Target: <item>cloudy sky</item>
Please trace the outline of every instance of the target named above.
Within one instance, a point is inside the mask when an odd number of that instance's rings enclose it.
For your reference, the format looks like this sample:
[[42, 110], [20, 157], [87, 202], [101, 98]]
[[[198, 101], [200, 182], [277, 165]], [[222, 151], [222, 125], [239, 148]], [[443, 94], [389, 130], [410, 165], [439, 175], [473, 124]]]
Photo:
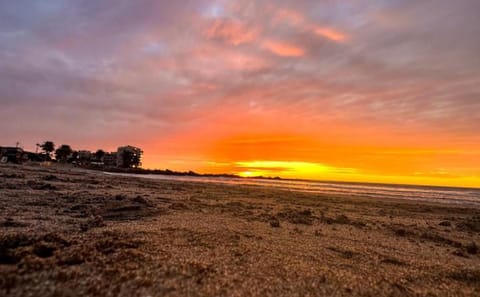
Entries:
[[75, 149], [116, 149], [117, 145], [130, 144], [142, 147], [145, 152], [144, 167], [231, 173], [326, 179], [480, 186], [480, 0], [374, 0], [370, 1], [338, 0], [248, 0], [174, 1], [152, 0], [82, 0], [16, 1], [0, 0], [0, 145], [13, 145], [18, 141], [27, 149], [35, 149], [35, 144], [44, 140], [70, 144]]

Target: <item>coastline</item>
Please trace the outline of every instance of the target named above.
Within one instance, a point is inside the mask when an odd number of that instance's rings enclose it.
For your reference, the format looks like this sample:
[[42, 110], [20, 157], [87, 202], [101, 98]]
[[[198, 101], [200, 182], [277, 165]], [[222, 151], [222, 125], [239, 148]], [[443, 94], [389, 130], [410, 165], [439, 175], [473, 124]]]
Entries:
[[429, 186], [407, 186], [383, 184], [363, 183], [330, 182], [297, 180], [273, 180], [249, 178], [233, 178], [218, 176], [186, 176], [151, 174], [136, 174], [122, 173], [102, 172], [107, 175], [158, 180], [165, 180], [194, 183], [208, 183], [238, 186], [247, 186], [278, 189], [282, 190], [331, 196], [336, 197], [379, 199], [383, 200], [386, 199], [398, 201], [412, 201], [436, 204], [454, 204], [464, 207], [473, 207], [480, 208], [480, 190], [472, 188], [460, 188]]
[[183, 172], [166, 169], [155, 169], [133, 168], [100, 167], [88, 166], [83, 169], [115, 174], [142, 175], [149, 175], [154, 176], [158, 175], [163, 176], [191, 177], [206, 178], [227, 178], [243, 180], [257, 180], [274, 181], [297, 182], [322, 183], [329, 183], [343, 185], [362, 185], [375, 186], [398, 187], [406, 187], [414, 189], [425, 189], [434, 188], [448, 190], [476, 190], [480, 191], [480, 185], [471, 187], [467, 186], [436, 185], [422, 184], [395, 183], [348, 181], [315, 179], [287, 178], [264, 176], [255, 176], [245, 177], [234, 174], [222, 173], [218, 174], [206, 173], [199, 173], [192, 171], [187, 171]]
[[0, 271], [0, 294], [8, 296], [102, 295], [129, 296], [182, 296], [231, 295], [284, 296], [300, 295], [323, 296], [477, 296], [480, 292], [480, 258], [477, 244], [480, 244], [480, 209], [453, 205], [381, 199], [339, 197], [241, 185], [226, 185], [147, 179], [104, 175], [98, 172], [58, 166], [40, 167], [0, 165], [0, 208], [5, 216], [1, 222]]

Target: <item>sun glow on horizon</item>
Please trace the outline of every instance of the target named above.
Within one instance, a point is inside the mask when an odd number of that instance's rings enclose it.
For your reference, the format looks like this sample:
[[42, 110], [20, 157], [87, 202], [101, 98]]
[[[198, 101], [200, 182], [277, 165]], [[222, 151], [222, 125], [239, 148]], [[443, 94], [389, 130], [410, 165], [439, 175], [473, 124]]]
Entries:
[[429, 173], [422, 173], [418, 172], [413, 175], [390, 175], [369, 173], [353, 168], [344, 168], [329, 166], [323, 164], [317, 163], [294, 161], [257, 161], [243, 161], [234, 163], [235, 167], [233, 173], [243, 177], [277, 177], [291, 179], [301, 179], [325, 181], [357, 182], [395, 184], [427, 185], [436, 186], [470, 187], [475, 188], [480, 188], [480, 178], [473, 176], [456, 176], [449, 174], [447, 170]]
[[410, 175], [404, 174], [384, 174], [376, 172], [366, 171], [357, 168], [341, 167], [332, 166], [321, 163], [298, 161], [262, 160], [240, 161], [224, 161], [220, 162], [214, 161], [204, 161], [200, 159], [194, 160], [171, 160], [166, 163], [162, 162], [161, 166], [155, 166], [151, 163], [147, 161], [145, 168], [153, 169], [166, 168], [177, 171], [187, 171], [192, 170], [202, 174], [233, 174], [243, 177], [266, 177], [273, 178], [278, 177], [286, 179], [299, 179], [323, 181], [354, 182], [395, 184], [425, 185], [480, 188], [480, 177], [473, 175], [462, 176], [453, 174], [452, 172], [445, 169], [429, 172], [416, 172]]
[[242, 176], [268, 176], [270, 177], [279, 176], [287, 178], [295, 178], [304, 177], [312, 178], [324, 175], [339, 173], [354, 173], [358, 170], [351, 168], [337, 168], [318, 163], [294, 161], [261, 161], [258, 160], [254, 161], [245, 161], [235, 162], [235, 166], [239, 169], [247, 169], [246, 171], [242, 171], [238, 174]]

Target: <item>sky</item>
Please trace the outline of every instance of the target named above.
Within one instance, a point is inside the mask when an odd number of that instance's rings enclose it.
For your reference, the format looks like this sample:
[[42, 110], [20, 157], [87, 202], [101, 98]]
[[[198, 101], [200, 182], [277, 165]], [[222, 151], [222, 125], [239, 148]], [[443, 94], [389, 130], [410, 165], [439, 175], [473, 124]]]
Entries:
[[119, 145], [131, 144], [144, 149], [143, 167], [215, 173], [232, 173], [244, 176], [278, 176], [286, 178], [480, 187], [480, 1], [476, 0], [341, 0], [216, 0], [174, 1], [152, 0], [52, 0], [46, 1], [0, 0], [0, 145], [13, 145], [17, 142], [26, 149], [35, 150], [35, 144], [47, 140], [70, 145], [75, 149], [96, 149], [115, 150]]

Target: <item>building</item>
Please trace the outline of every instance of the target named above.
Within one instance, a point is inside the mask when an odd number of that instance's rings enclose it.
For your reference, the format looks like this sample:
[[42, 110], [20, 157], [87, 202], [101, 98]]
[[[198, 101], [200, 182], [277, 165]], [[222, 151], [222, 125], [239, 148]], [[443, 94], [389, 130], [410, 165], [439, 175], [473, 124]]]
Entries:
[[141, 156], [144, 152], [139, 148], [127, 145], [128, 146], [119, 147], [116, 154], [117, 156], [117, 167], [125, 168], [140, 167], [141, 165]]
[[87, 165], [91, 162], [93, 154], [91, 151], [85, 150], [80, 150], [79, 152], [78, 150], [77, 160], [78, 164], [83, 165]]
[[23, 159], [24, 151], [22, 148], [16, 147], [0, 147], [0, 162], [3, 163], [8, 163], [6, 162], [14, 163], [19, 164], [17, 163], [22, 163]]
[[32, 152], [24, 151], [23, 156], [23, 161], [27, 162], [28, 161], [35, 162], [39, 162], [46, 161], [46, 159], [45, 155]]
[[102, 159], [103, 159], [103, 162], [104, 166], [109, 167], [116, 167], [117, 165], [117, 154], [116, 152], [113, 152], [109, 153], [105, 153], [105, 154]]

